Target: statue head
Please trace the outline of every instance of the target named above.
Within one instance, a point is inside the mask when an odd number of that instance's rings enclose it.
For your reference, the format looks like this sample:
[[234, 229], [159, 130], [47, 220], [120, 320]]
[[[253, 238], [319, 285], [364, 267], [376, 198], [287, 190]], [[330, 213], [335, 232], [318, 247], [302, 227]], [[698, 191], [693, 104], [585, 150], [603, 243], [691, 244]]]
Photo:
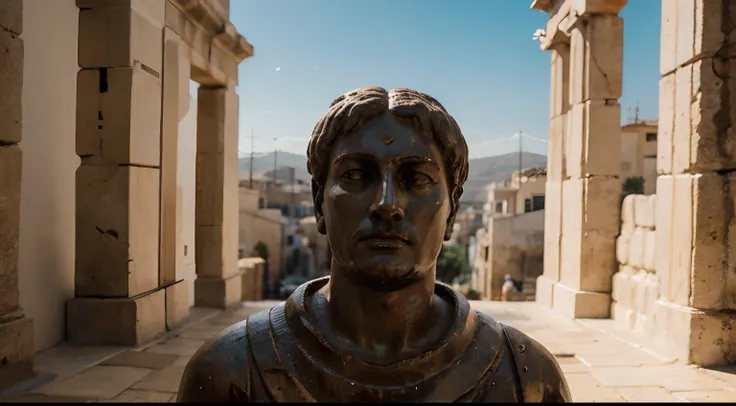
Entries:
[[409, 285], [433, 270], [443, 242], [450, 238], [468, 170], [468, 148], [459, 126], [439, 102], [428, 95], [409, 89], [395, 89], [388, 91], [379, 87], [365, 87], [336, 98], [315, 127], [307, 150], [308, 170], [312, 177], [312, 187], [318, 231], [328, 237], [334, 261], [352, 277], [378, 290], [396, 290]]

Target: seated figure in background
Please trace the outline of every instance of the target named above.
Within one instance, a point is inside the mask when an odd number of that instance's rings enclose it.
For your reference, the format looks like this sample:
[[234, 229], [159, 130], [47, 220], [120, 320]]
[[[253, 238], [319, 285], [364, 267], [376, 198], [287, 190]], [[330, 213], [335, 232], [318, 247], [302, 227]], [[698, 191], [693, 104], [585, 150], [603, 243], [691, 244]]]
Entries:
[[506, 274], [504, 278], [504, 282], [501, 288], [501, 301], [508, 301], [509, 297], [509, 293], [516, 292], [518, 291], [515, 283], [510, 274]]
[[252, 316], [211, 339], [193, 357], [186, 368], [179, 390], [178, 402], [570, 402], [568, 386], [556, 360], [543, 346], [518, 330], [472, 309], [466, 299], [447, 285], [435, 281], [435, 266], [443, 241], [449, 239], [468, 171], [468, 146], [456, 122], [434, 98], [412, 90], [369, 87], [355, 90], [336, 99], [315, 127], [307, 152], [318, 228], [328, 238], [332, 252], [331, 276], [304, 283], [283, 304]]

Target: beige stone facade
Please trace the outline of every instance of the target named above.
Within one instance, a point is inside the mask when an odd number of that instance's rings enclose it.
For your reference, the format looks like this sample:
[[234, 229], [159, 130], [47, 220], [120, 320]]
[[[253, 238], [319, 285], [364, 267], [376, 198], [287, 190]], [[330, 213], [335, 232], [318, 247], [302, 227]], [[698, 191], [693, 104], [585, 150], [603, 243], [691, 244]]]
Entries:
[[623, 183], [628, 178], [637, 177], [641, 177], [644, 181], [642, 194], [650, 195], [656, 192], [657, 162], [657, 120], [644, 120], [646, 121], [632, 123], [622, 126], [621, 131], [621, 169], [620, 178]]
[[268, 264], [268, 280], [269, 286], [275, 282], [281, 274], [281, 268], [283, 261], [284, 230], [285, 226], [281, 210], [277, 209], [259, 209], [259, 203], [261, 192], [259, 190], [240, 187], [239, 192], [240, 209], [239, 226], [239, 249], [242, 255], [246, 257], [251, 255], [257, 243], [262, 241], [268, 248], [269, 253]]
[[[159, 335], [188, 317], [191, 291], [184, 276], [196, 257], [195, 305], [223, 307], [242, 299], [242, 280], [237, 261], [238, 223], [237, 161], [238, 121], [237, 69], [240, 62], [253, 54], [253, 49], [228, 20], [230, 2], [218, 0], [62, 0], [50, 2], [35, 0], [7, 0], [0, 2], [0, 166], [0, 359], [0, 389], [31, 375], [34, 353], [66, 339], [73, 343], [138, 345]], [[188, 166], [196, 166], [196, 176], [182, 176], [180, 124], [190, 111], [190, 79], [199, 83], [195, 153]], [[183, 190], [192, 191], [196, 201], [193, 246], [182, 238]]]
[[[476, 248], [471, 286], [480, 293], [483, 298], [490, 300], [500, 300], [504, 276], [509, 273], [516, 281], [534, 280], [542, 271], [544, 240], [544, 216], [546, 168], [532, 168], [513, 173], [507, 182], [494, 182], [487, 187], [487, 201], [484, 207], [483, 231], [476, 233]], [[534, 296], [534, 287], [523, 292]]]
[[617, 100], [621, 95], [622, 72], [623, 20], [617, 15], [627, 1], [569, 0], [536, 0], [531, 7], [549, 13], [550, 17], [541, 47], [552, 52], [552, 102], [545, 225], [545, 267], [537, 285], [537, 302], [571, 318], [606, 318], [610, 316], [612, 289], [614, 315], [645, 334], [648, 345], [681, 361], [703, 365], [736, 363], [736, 336], [732, 332], [736, 318], [736, 279], [730, 254], [736, 244], [732, 173], [736, 165], [736, 144], [733, 132], [734, 112], [731, 101], [735, 93], [732, 64], [727, 63], [732, 54], [735, 2], [702, 0], [662, 2], [661, 70], [657, 152], [656, 198], [630, 197], [619, 210], [619, 158], [611, 144], [620, 141], [620, 109]]
[[614, 320], [619, 321], [624, 328], [646, 334], [653, 334], [654, 309], [653, 302], [659, 298], [660, 289], [659, 278], [656, 273], [655, 259], [656, 243], [655, 215], [656, 197], [652, 195], [628, 195], [623, 202], [621, 210], [621, 230], [616, 242], [616, 255], [618, 263], [618, 272], [614, 274], [612, 282], [612, 300], [611, 315]]
[[[491, 218], [486, 227], [486, 243], [488, 247], [487, 255], [484, 266], [488, 275], [484, 279], [485, 283], [480, 290], [482, 297], [492, 300], [501, 300], [501, 287], [502, 287], [505, 275], [509, 274], [516, 281], [534, 281], [542, 272], [543, 268], [544, 216], [544, 210], [539, 210], [532, 212], [524, 213], [513, 216], [508, 216]], [[525, 288], [523, 294], [529, 294], [533, 297], [534, 291]]]
[[499, 217], [511, 215], [515, 215], [542, 209], [544, 208], [544, 200], [546, 180], [546, 169], [542, 168], [531, 168], [520, 171], [515, 171], [507, 182], [492, 182], [486, 188], [486, 202], [484, 205], [485, 223], [492, 217]]

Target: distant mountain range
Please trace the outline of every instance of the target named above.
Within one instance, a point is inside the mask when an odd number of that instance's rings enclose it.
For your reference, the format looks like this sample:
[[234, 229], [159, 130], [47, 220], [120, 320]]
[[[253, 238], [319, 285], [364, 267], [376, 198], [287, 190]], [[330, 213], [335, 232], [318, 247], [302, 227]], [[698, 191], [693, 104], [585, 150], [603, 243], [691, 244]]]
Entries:
[[[485, 201], [485, 193], [483, 189], [488, 183], [495, 181], [502, 181], [508, 179], [513, 172], [518, 170], [519, 162], [518, 152], [494, 156], [474, 159], [469, 160], [469, 177], [464, 186], [464, 192], [461, 202]], [[285, 152], [278, 152], [276, 159], [276, 166], [291, 166], [296, 168], [296, 179], [309, 181], [310, 177], [306, 169], [306, 156]], [[253, 173], [260, 173], [274, 169], [274, 152], [253, 157]], [[522, 168], [546, 167], [547, 159], [546, 155], [522, 152]], [[242, 174], [250, 171], [250, 157], [239, 159], [239, 169]]]

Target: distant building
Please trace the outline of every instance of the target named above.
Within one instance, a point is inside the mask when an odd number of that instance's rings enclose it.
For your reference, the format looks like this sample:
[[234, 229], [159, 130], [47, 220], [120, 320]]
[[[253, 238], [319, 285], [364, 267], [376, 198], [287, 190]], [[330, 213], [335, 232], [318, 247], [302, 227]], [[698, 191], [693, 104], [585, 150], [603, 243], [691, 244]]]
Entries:
[[269, 170], [262, 172], [262, 177], [273, 180], [274, 178], [274, 174], [276, 174], [275, 179], [285, 184], [289, 184], [296, 181], [296, 169], [292, 166], [285, 166], [280, 166], [274, 169]]
[[644, 181], [644, 187], [643, 194], [649, 195], [656, 193], [656, 182], [657, 172], [656, 168], [657, 156], [657, 128], [658, 124], [657, 119], [649, 119], [636, 122], [622, 126], [621, 131], [621, 169], [620, 178], [622, 182], [631, 177], [641, 177]]
[[510, 274], [514, 280], [528, 282], [521, 298], [528, 296], [534, 297], [533, 280], [542, 273], [543, 255], [544, 220], [546, 168], [532, 168], [514, 172], [508, 181], [494, 182], [487, 186], [487, 201], [484, 206], [483, 217], [484, 229], [477, 231], [475, 238], [475, 256], [471, 262], [474, 266], [471, 286], [480, 292], [483, 298], [494, 300], [500, 299], [504, 275]]
[[239, 258], [251, 257], [257, 242], [263, 242], [268, 248], [269, 256], [267, 261], [268, 277], [267, 282], [271, 287], [281, 275], [283, 262], [286, 223], [280, 210], [263, 208], [261, 204], [260, 191], [243, 187], [239, 187]]
[[510, 180], [501, 182], [492, 182], [486, 188], [487, 195], [486, 202], [483, 207], [484, 217], [484, 225], [488, 222], [490, 218], [508, 216], [545, 209], [544, 208], [546, 173], [546, 168], [530, 168], [522, 171], [520, 176], [518, 171], [513, 173]]
[[[269, 173], [255, 173], [251, 176], [249, 172], [240, 172], [240, 186], [244, 188], [250, 188], [260, 191], [259, 208], [280, 209], [284, 217], [299, 219], [314, 215], [312, 191], [311, 185], [300, 180], [296, 180], [292, 183], [281, 180], [281, 175], [277, 175], [277, 179], [274, 183], [273, 177], [268, 177]], [[293, 167], [281, 167], [278, 173], [281, 174], [293, 172]]]

